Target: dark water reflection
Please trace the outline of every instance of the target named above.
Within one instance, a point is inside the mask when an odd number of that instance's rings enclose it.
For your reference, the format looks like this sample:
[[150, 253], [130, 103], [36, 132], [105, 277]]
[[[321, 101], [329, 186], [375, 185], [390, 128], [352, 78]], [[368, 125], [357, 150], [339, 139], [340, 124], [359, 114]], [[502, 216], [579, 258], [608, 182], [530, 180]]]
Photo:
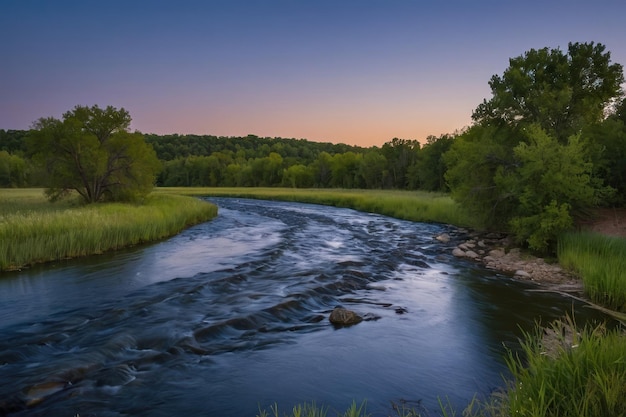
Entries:
[[[455, 230], [445, 226], [414, 223], [343, 209], [301, 204], [215, 198], [221, 213], [215, 220], [192, 228], [171, 239], [141, 248], [7, 274], [0, 280], [0, 411], [18, 416], [90, 416], [254, 416], [260, 406], [267, 407], [275, 402], [289, 409], [295, 403], [313, 400], [342, 411], [354, 400], [368, 399], [368, 411], [376, 415], [388, 415], [391, 402], [408, 401], [436, 411], [438, 397], [446, 397], [461, 408], [477, 393], [485, 395], [502, 384], [504, 343], [514, 347], [521, 329], [530, 329], [538, 318], [547, 321], [577, 309], [580, 316], [591, 317], [589, 312], [556, 295], [526, 291], [532, 287], [450, 257], [450, 248], [435, 241], [432, 236], [445, 231], [454, 234]], [[375, 318], [349, 328], [334, 329], [327, 320], [328, 314], [338, 304]]]

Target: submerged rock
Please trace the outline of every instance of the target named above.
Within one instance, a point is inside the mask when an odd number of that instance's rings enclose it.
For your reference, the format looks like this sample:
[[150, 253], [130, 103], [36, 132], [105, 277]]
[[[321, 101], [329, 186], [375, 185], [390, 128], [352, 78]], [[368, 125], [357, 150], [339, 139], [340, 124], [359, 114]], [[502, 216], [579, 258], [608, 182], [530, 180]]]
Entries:
[[26, 391], [25, 396], [26, 406], [31, 407], [37, 405], [44, 401], [48, 397], [67, 388], [69, 384], [64, 381], [49, 381], [42, 383], [38, 384], [31, 387]]
[[357, 324], [361, 322], [363, 318], [353, 311], [346, 309], [342, 307], [336, 307], [331, 313], [329, 319], [332, 324], [339, 326], [347, 326]]
[[443, 233], [435, 237], [436, 240], [443, 243], [448, 243], [450, 240], [450, 235], [446, 233]]

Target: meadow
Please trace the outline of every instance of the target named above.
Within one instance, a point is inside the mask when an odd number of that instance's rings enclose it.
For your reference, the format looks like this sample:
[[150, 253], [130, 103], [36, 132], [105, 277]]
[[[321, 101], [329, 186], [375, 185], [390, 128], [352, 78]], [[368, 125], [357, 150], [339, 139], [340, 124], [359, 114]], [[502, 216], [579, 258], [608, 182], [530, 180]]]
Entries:
[[626, 312], [626, 239], [617, 237], [604, 236], [596, 233], [574, 232], [563, 235], [560, 239], [558, 246], [558, 257], [560, 264], [564, 267], [574, 271], [582, 278], [586, 294], [593, 302], [621, 312]]
[[150, 195], [144, 202], [135, 204], [107, 203], [83, 205], [72, 199], [53, 203], [47, 202], [42, 189], [0, 189], [0, 271], [18, 269], [31, 264], [97, 254], [164, 238], [175, 234], [187, 227], [217, 216], [217, 207], [199, 199], [176, 195], [166, 195], [162, 194]]
[[451, 198], [448, 194], [422, 191], [380, 190], [330, 189], [303, 189], [254, 187], [248, 188], [234, 188], [222, 187], [216, 188], [194, 187], [176, 188], [161, 187], [154, 190], [158, 193], [177, 194], [188, 195], [234, 197], [289, 201], [318, 204], [354, 209], [360, 211], [380, 214], [409, 221], [451, 224], [462, 227], [470, 227], [475, 226], [471, 218]]

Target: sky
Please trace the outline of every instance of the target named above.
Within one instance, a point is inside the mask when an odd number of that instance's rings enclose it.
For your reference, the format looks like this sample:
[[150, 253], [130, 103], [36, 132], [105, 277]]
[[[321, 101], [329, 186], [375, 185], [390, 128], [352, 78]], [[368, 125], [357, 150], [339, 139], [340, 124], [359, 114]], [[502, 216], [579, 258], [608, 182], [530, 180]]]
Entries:
[[169, 0], [0, 0], [0, 129], [27, 129], [42, 116], [59, 118], [77, 105], [126, 108], [133, 120], [130, 128], [144, 133], [279, 137], [365, 146], [381, 146], [394, 138], [424, 140], [429, 136], [453, 133], [471, 124], [471, 112], [490, 94], [488, 80], [508, 67], [509, 59], [532, 49], [547, 47], [566, 50], [569, 42], [602, 42], [611, 53], [612, 61], [626, 66], [626, 1], [620, 0], [472, 0]]

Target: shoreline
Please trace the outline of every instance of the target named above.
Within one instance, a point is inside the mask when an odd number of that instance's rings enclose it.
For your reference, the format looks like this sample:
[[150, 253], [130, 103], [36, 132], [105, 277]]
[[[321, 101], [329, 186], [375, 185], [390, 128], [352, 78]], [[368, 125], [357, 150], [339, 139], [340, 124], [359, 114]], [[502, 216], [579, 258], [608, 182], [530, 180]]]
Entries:
[[540, 257], [531, 254], [514, 245], [513, 241], [508, 235], [501, 233], [489, 233], [473, 231], [459, 228], [458, 235], [453, 238], [446, 233], [436, 236], [435, 239], [443, 243], [452, 243], [452, 255], [460, 259], [466, 259], [483, 265], [488, 269], [504, 273], [516, 279], [535, 283], [547, 291], [552, 291], [566, 293], [580, 297], [584, 294], [583, 280], [575, 274], [562, 268], [557, 262], [551, 263]]

